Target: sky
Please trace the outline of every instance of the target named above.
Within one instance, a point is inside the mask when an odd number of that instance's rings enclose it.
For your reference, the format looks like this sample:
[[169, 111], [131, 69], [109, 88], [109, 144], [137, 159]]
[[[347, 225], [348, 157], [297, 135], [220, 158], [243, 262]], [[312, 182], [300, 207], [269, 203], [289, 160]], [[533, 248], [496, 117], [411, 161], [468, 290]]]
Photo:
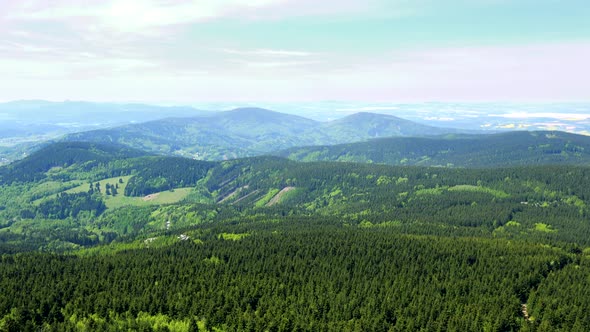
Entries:
[[314, 102], [328, 100], [382, 102], [474, 101], [524, 101], [529, 102], [590, 101], [590, 5], [587, 0], [197, 0], [0, 0], [0, 101], [24, 99], [162, 102], [184, 103], [214, 101]]

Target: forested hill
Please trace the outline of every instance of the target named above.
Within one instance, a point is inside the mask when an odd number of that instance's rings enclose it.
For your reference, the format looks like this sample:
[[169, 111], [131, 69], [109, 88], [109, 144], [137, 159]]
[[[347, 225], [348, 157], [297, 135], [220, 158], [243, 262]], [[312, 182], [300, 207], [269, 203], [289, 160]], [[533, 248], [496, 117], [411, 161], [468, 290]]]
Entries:
[[267, 156], [212, 162], [165, 156], [147, 156], [115, 147], [70, 143], [51, 146], [24, 161], [0, 170], [33, 169], [34, 161], [51, 160], [32, 177], [0, 183], [0, 293], [0, 331], [70, 330], [127, 331], [386, 331], [590, 331], [590, 222], [590, 167], [565, 165], [494, 168], [458, 168], [378, 165], [364, 163], [302, 162]]
[[161, 154], [177, 155], [206, 160], [220, 160], [259, 155], [296, 146], [333, 144], [355, 142], [377, 137], [402, 136], [425, 136], [459, 132], [453, 129], [432, 127], [391, 116], [367, 113], [360, 113], [329, 122], [320, 122], [293, 115], [285, 114], [258, 108], [243, 108], [230, 111], [214, 113], [213, 115], [188, 118], [172, 118], [107, 129], [71, 134], [64, 138], [68, 141], [112, 142]]
[[387, 164], [392, 165], [409, 165], [463, 167], [488, 167], [549, 164], [574, 164], [583, 165], [590, 164], [590, 137], [562, 132], [546, 131], [514, 132], [486, 135], [451, 135], [432, 137], [396, 137], [377, 139], [364, 142], [327, 146], [295, 147], [274, 154], [299, 161], [338, 161]]
[[94, 167], [118, 160], [121, 160], [149, 155], [149, 153], [120, 145], [82, 142], [61, 142], [47, 145], [24, 159], [15, 162], [7, 166], [0, 168], [0, 184], [16, 182], [34, 182], [42, 179], [46, 177], [48, 172], [56, 172], [74, 165], [89, 170]]
[[[109, 211], [122, 207], [147, 204], [154, 196], [174, 195], [173, 199], [162, 203], [178, 203], [185, 199], [218, 207], [225, 206], [254, 210], [277, 209], [286, 215], [291, 214], [338, 216], [349, 222], [359, 223], [366, 221], [373, 223], [392, 221], [457, 226], [492, 231], [511, 221], [517, 221], [532, 230], [538, 222], [559, 229], [559, 233], [538, 234], [580, 243], [587, 243], [590, 229], [583, 221], [589, 213], [586, 205], [590, 203], [589, 168], [563, 165], [488, 169], [435, 168], [348, 163], [320, 162], [301, 163], [278, 157], [264, 156], [216, 162], [201, 161], [184, 158], [160, 156], [138, 156], [133, 150], [128, 154], [121, 148], [105, 147], [98, 151], [96, 145], [84, 143], [69, 144], [60, 143], [8, 167], [0, 168], [0, 174], [5, 176], [0, 184], [0, 214], [7, 225], [21, 218], [76, 218], [79, 212], [70, 210], [71, 201], [78, 198], [105, 203]], [[82, 211], [88, 211], [90, 220], [101, 215], [105, 208], [96, 211], [96, 205], [85, 204]], [[100, 159], [105, 150], [121, 155], [121, 159]], [[80, 155], [77, 161], [72, 160], [71, 150]], [[52, 164], [31, 162], [51, 160]], [[115, 225], [121, 221], [116, 219], [109, 222]], [[58, 156], [67, 156], [63, 159], [50, 159]]]

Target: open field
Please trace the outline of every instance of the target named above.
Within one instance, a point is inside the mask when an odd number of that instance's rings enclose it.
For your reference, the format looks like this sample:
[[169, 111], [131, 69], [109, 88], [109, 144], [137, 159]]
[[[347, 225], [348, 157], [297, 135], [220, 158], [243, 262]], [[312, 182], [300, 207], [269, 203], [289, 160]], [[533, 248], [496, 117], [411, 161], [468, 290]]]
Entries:
[[[193, 191], [193, 187], [185, 188], [179, 188], [172, 191], [167, 191], [156, 193], [143, 197], [132, 197], [124, 196], [125, 189], [128, 182], [132, 176], [123, 176], [104, 179], [99, 181], [93, 182], [94, 186], [98, 183], [106, 205], [108, 209], [113, 209], [125, 206], [144, 206], [176, 203], [184, 199]], [[45, 192], [81, 183], [81, 181], [74, 181], [66, 183], [50, 182], [40, 185], [39, 192]], [[71, 194], [89, 191], [89, 183], [84, 183], [64, 191], [63, 192]], [[108, 184], [115, 186], [119, 185], [117, 190], [118, 194], [114, 196], [106, 194], [106, 185]], [[55, 198], [56, 194], [33, 201], [37, 205], [47, 199]], [[122, 183], [118, 180], [122, 179]]]

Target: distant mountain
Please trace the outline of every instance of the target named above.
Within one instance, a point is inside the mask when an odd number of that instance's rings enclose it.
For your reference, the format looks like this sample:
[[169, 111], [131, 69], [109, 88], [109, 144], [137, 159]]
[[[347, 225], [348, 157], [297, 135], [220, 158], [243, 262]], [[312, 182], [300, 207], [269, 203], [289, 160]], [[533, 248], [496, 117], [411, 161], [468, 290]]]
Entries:
[[99, 103], [79, 101], [52, 102], [39, 100], [25, 100], [4, 103], [0, 103], [0, 118], [3, 124], [9, 124], [58, 126], [64, 128], [92, 128], [125, 124], [135, 122], [142, 122], [159, 119], [166, 117], [206, 116], [209, 112], [198, 110], [191, 107], [171, 107], [131, 103]]
[[323, 126], [330, 136], [334, 138], [338, 141], [348, 141], [348, 142], [365, 140], [368, 138], [374, 138], [398, 136], [427, 136], [461, 132], [454, 129], [434, 127], [421, 124], [389, 115], [361, 112], [336, 120], [327, 123]]
[[258, 108], [240, 108], [231, 111], [221, 112], [206, 116], [183, 118], [171, 118], [107, 129], [84, 132], [68, 135], [64, 140], [77, 141], [110, 142], [122, 144], [132, 147], [162, 154], [170, 154], [209, 160], [218, 160], [265, 154], [270, 152], [297, 146], [346, 143], [366, 140], [376, 137], [399, 136], [424, 136], [457, 133], [456, 129], [437, 128], [419, 124], [392, 116], [367, 113], [360, 113], [330, 122], [320, 122], [297, 116]]
[[191, 107], [169, 107], [129, 103], [99, 103], [75, 101], [53, 102], [38, 100], [25, 100], [4, 103], [0, 103], [0, 165], [6, 164], [12, 161], [20, 159], [35, 150], [41, 142], [57, 138], [70, 133], [113, 127], [133, 123], [149, 121], [173, 116], [178, 117], [207, 116], [210, 112], [198, 110]]
[[[291, 133], [299, 133], [303, 131], [308, 127], [316, 126], [319, 122], [302, 117], [294, 115], [277, 112], [259, 108], [240, 108], [229, 111], [221, 112], [214, 117], [215, 121], [219, 121], [224, 126], [239, 126], [246, 127], [243, 132], [248, 133], [251, 131], [247, 130], [253, 126], [260, 127], [255, 129], [272, 132], [279, 130], [286, 130]], [[234, 130], [239, 129], [243, 128], [234, 128]]]
[[370, 140], [365, 142], [327, 146], [319, 146], [292, 148], [274, 154], [300, 161], [337, 161], [375, 163], [395, 165], [447, 166], [458, 167], [488, 167], [522, 165], [551, 164], [590, 164], [590, 137], [562, 132], [538, 131], [536, 132], [512, 132], [488, 135], [450, 135], [435, 137], [396, 137]]

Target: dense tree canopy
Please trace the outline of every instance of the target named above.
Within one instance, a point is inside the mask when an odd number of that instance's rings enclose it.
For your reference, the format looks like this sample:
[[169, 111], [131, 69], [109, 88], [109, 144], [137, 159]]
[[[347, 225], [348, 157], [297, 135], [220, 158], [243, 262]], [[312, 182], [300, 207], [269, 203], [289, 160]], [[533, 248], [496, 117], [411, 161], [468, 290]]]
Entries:
[[[563, 285], [562, 275], [568, 274], [578, 256], [560, 250], [522, 242], [460, 238], [400, 235], [395, 228], [359, 229], [319, 220], [291, 221], [273, 225], [254, 223], [219, 226], [204, 225], [187, 232], [190, 239], [160, 248], [124, 251], [117, 254], [82, 257], [41, 254], [3, 256], [0, 270], [3, 293], [0, 298], [0, 310], [5, 325], [16, 319], [19, 326], [39, 326], [46, 324], [62, 329], [77, 326], [133, 326], [127, 317], [166, 315], [169, 319], [187, 324], [192, 317], [204, 322], [208, 328], [219, 327], [225, 330], [307, 330], [380, 330], [450, 330], [473, 331], [542, 330], [545, 326], [582, 331], [590, 328], [589, 321], [583, 313], [590, 309], [589, 297], [581, 298], [571, 293], [576, 300], [568, 304], [568, 294], [554, 301], [550, 289], [564, 285], [566, 290], [574, 291], [585, 284]], [[527, 302], [532, 291], [534, 298], [529, 310], [534, 322], [523, 318], [522, 304]], [[542, 303], [550, 299], [559, 312], [545, 320], [548, 307]]]
[[[485, 169], [463, 169], [320, 162], [300, 163], [272, 156], [215, 162], [156, 156], [137, 155], [132, 151], [112, 152], [106, 147], [69, 144], [55, 153], [69, 158], [34, 156], [0, 171], [0, 331], [72, 330], [245, 331], [589, 331], [590, 287], [590, 210], [590, 168], [582, 166], [534, 166]], [[155, 205], [151, 199], [168, 194], [169, 200]], [[189, 194], [174, 196], [182, 190]]]

